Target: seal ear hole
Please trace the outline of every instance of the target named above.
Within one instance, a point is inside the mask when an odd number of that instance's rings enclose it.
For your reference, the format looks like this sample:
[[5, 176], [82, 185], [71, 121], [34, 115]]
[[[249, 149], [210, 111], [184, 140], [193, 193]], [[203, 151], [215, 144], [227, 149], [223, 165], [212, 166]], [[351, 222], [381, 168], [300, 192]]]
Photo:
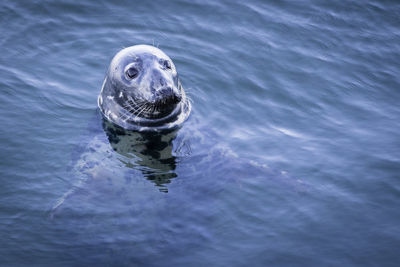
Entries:
[[171, 66], [171, 62], [167, 60], [165, 62], [164, 60], [164, 65], [167, 69], [171, 69], [172, 67]]
[[170, 61], [168, 60], [161, 60], [160, 64], [166, 69], [170, 70], [172, 69], [172, 65]]
[[125, 73], [126, 73], [126, 76], [131, 79], [132, 79], [136, 78], [139, 72], [138, 69], [135, 68], [135, 67], [131, 67], [127, 69]]

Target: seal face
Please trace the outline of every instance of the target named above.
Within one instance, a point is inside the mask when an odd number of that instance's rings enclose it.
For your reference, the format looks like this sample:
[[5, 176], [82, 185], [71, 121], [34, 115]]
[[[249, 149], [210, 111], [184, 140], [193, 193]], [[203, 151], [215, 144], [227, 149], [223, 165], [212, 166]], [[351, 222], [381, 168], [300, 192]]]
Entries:
[[104, 117], [111, 122], [127, 130], [146, 131], [157, 131], [177, 128], [187, 119], [190, 113], [191, 107], [190, 103], [183, 89], [179, 80], [175, 65], [169, 57], [162, 51], [155, 47], [147, 45], [136, 45], [124, 49], [117, 53], [112, 60], [108, 69], [98, 100], [98, 105]]

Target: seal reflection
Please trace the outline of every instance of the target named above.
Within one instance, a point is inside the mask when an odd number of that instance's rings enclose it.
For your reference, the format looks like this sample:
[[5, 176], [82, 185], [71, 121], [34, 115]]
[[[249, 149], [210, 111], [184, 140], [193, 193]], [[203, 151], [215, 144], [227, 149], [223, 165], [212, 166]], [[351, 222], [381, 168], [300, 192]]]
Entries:
[[110, 144], [114, 151], [123, 156], [120, 160], [126, 167], [140, 170], [145, 177], [159, 187], [160, 192], [168, 192], [166, 185], [170, 183], [173, 178], [178, 177], [175, 172], [177, 159], [173, 154], [173, 140], [176, 138], [177, 130], [166, 132], [139, 132], [126, 130], [109, 122], [103, 118], [102, 125]]

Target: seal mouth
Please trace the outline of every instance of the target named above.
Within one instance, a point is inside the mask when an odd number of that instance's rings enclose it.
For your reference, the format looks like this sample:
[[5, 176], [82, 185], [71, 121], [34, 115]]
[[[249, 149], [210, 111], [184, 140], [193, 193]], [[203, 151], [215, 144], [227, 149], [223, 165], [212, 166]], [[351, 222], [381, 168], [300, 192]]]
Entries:
[[[101, 94], [98, 99], [98, 105], [103, 116], [109, 121], [127, 130], [135, 130], [140, 132], [170, 130], [179, 127], [189, 116], [191, 109], [190, 99], [186, 95], [184, 91], [181, 91], [179, 95], [175, 98], [172, 97], [158, 100], [153, 103], [147, 100], [139, 99], [135, 99], [131, 96], [120, 98], [113, 98], [116, 109], [106, 109]], [[107, 100], [111, 100], [108, 97]]]
[[142, 99], [134, 99], [133, 97], [129, 96], [123, 108], [136, 117], [148, 119], [160, 119], [165, 117], [171, 114], [175, 110], [177, 106], [182, 100], [182, 96], [173, 94], [174, 95], [165, 96], [152, 102]]

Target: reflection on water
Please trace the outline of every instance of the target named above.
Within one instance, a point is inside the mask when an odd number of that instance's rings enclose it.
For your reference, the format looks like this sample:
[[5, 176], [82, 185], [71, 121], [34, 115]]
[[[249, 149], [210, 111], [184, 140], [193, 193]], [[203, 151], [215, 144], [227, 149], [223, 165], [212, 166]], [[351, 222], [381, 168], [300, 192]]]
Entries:
[[74, 182], [67, 180], [71, 188], [58, 199], [51, 209], [50, 213], [50, 217], [54, 217], [54, 214], [63, 206], [68, 203], [73, 206], [74, 199], [80, 203], [85, 202], [90, 202], [88, 198], [98, 196], [102, 194], [113, 194], [113, 193], [101, 191], [106, 188], [116, 192], [124, 191], [133, 178], [142, 179], [142, 176], [153, 182], [158, 187], [160, 192], [168, 193], [167, 184], [171, 183], [171, 179], [177, 177], [176, 169], [179, 162], [191, 154], [189, 141], [181, 137], [177, 137], [178, 130], [153, 133], [149, 132], [142, 132], [129, 131], [111, 123], [102, 117], [98, 112], [95, 119], [102, 122], [93, 128], [95, 135], [90, 137], [89, 141], [78, 154], [77, 159], [74, 163], [69, 172], [74, 176], [78, 177], [78, 181]]
[[142, 132], [128, 131], [120, 127], [109, 122], [103, 118], [102, 126], [108, 138], [110, 144], [114, 151], [125, 157], [119, 160], [124, 163], [126, 167], [130, 168], [139, 169], [147, 179], [153, 182], [160, 187], [160, 192], [168, 192], [166, 185], [171, 182], [171, 179], [177, 177], [175, 171], [177, 163], [177, 158], [173, 149], [173, 142], [176, 138], [177, 130], [166, 132]]

